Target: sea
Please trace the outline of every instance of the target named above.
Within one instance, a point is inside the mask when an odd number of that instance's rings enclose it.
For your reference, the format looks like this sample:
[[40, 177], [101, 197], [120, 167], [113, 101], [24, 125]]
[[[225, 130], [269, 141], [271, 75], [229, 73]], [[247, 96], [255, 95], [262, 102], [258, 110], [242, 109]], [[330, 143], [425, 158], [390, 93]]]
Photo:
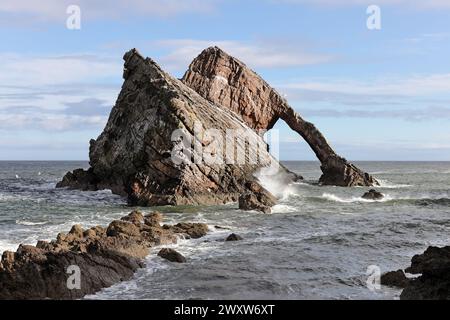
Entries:
[[[370, 188], [364, 187], [350, 188], [319, 186], [317, 182], [321, 174], [318, 162], [284, 162], [287, 167], [305, 177], [305, 181], [287, 185], [264, 177], [261, 182], [281, 199], [270, 214], [241, 211], [236, 205], [141, 208], [144, 212], [158, 210], [164, 213], [166, 223], [176, 223], [182, 221], [202, 222], [209, 224], [210, 232], [204, 239], [182, 240], [171, 246], [188, 258], [186, 264], [175, 264], [162, 259], [156, 255], [160, 248], [154, 248], [146, 260], [146, 267], [138, 271], [132, 280], [117, 284], [85, 299], [368, 299], [399, 299], [400, 290], [377, 285], [378, 273], [407, 268], [413, 255], [421, 253], [430, 245], [441, 246], [450, 245], [450, 162], [355, 162], [359, 167], [375, 176], [382, 184], [375, 188], [385, 194], [385, 199], [378, 201], [365, 200], [360, 197]], [[131, 212], [124, 199], [108, 191], [87, 192], [54, 188], [66, 172], [78, 168], [88, 168], [88, 162], [64, 162], [14, 162], [2, 161], [0, 165], [0, 251], [16, 250], [20, 243], [35, 245], [37, 241], [54, 239], [59, 232], [67, 232], [73, 224], [80, 224], [86, 228], [97, 225], [104, 225]], [[244, 237], [242, 241], [228, 242], [223, 241], [232, 232]]]

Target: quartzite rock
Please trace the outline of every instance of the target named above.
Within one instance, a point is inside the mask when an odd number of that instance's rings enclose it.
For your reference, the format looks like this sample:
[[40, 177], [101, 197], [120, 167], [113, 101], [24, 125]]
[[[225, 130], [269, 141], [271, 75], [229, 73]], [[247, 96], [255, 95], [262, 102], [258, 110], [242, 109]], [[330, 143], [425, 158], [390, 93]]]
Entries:
[[[245, 124], [239, 117], [222, 106], [208, 101], [182, 82], [165, 73], [152, 59], [143, 57], [134, 49], [125, 54], [124, 84], [104, 130], [97, 140], [90, 140], [90, 168], [86, 171], [80, 169], [66, 175], [57, 186], [87, 190], [110, 189], [117, 194], [127, 195], [129, 204], [142, 206], [169, 205], [221, 204], [238, 201], [239, 195], [246, 192], [246, 183], [254, 180], [253, 173], [259, 168], [279, 163], [267, 152], [267, 145], [259, 135]], [[237, 155], [245, 156], [245, 163], [219, 163], [209, 164], [204, 161], [196, 162], [195, 158], [201, 158], [202, 154], [197, 148], [190, 149], [187, 156], [173, 151], [179, 148], [194, 145], [203, 149], [206, 154], [213, 156], [221, 152], [225, 153], [227, 146], [231, 146], [235, 145], [234, 161]], [[250, 140], [226, 136], [227, 130], [235, 130]], [[225, 139], [220, 139], [209, 136], [204, 131], [208, 129], [215, 129]], [[257, 152], [248, 149], [247, 141], [252, 141], [259, 145]], [[292, 181], [299, 178], [282, 167], [279, 172], [285, 172]], [[184, 138], [173, 138], [172, 134], [176, 130], [184, 134]], [[173, 155], [182, 162], [173, 161]], [[200, 130], [196, 131], [197, 125], [200, 124]]]
[[[94, 227], [82, 232], [81, 226], [74, 226], [67, 236], [60, 234], [58, 240], [49, 242], [39, 241], [37, 246], [20, 245], [16, 252], [5, 251], [0, 262], [0, 299], [76, 299], [98, 291], [121, 281], [129, 280], [137, 269], [144, 266], [143, 259], [149, 252], [150, 247], [157, 244], [170, 244], [177, 241], [177, 229], [185, 233], [186, 229], [193, 230], [207, 230], [207, 226], [203, 224], [185, 224], [181, 227], [165, 227], [156, 226], [151, 227], [134, 219], [143, 215], [135, 211], [123, 219], [134, 223], [121, 220], [113, 221], [107, 229], [100, 227]], [[81, 284], [80, 289], [69, 289], [67, 285], [69, 276], [68, 271], [70, 266], [79, 267]], [[194, 234], [199, 237], [206, 233], [198, 232]]]
[[324, 185], [351, 186], [370, 186], [379, 184], [372, 176], [362, 171], [345, 159], [337, 155], [320, 132], [313, 124], [306, 121], [272, 88], [261, 78], [244, 64], [235, 58], [230, 56], [218, 47], [212, 47], [203, 51], [191, 64], [182, 81], [208, 100], [231, 110], [242, 118], [248, 126], [256, 130], [270, 130], [280, 118], [284, 120], [290, 128], [300, 134], [310, 146], [320, 161], [323, 174], [319, 182]]

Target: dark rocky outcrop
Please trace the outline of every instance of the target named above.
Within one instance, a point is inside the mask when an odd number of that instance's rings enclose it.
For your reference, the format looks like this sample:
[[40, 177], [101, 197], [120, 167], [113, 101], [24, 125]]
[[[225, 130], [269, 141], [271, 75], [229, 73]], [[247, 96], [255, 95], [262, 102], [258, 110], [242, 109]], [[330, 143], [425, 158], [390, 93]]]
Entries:
[[[113, 221], [106, 229], [99, 226], [84, 230], [78, 225], [73, 226], [69, 233], [59, 233], [57, 239], [50, 242], [39, 241], [36, 246], [21, 245], [16, 252], [5, 251], [0, 262], [0, 299], [76, 299], [95, 292], [119, 282], [131, 279], [135, 271], [144, 265], [143, 260], [148, 254], [151, 247], [157, 245], [165, 245], [175, 243], [178, 237], [187, 234], [197, 237], [205, 235], [208, 229], [205, 224], [185, 223], [175, 226], [160, 226], [161, 214], [155, 213], [144, 217], [140, 212], [135, 211], [120, 220]], [[80, 289], [69, 289], [67, 283], [70, 275], [68, 271], [70, 266], [78, 266], [80, 273]]]
[[381, 192], [376, 191], [375, 189], [371, 189], [362, 196], [363, 199], [370, 200], [381, 200], [385, 197], [384, 196]]
[[244, 239], [240, 236], [234, 233], [231, 234], [227, 237], [225, 241], [239, 241]]
[[394, 271], [388, 272], [386, 273], [381, 276], [381, 284], [384, 285], [392, 287], [404, 288], [408, 285], [411, 280], [407, 278], [403, 270], [396, 270], [398, 271]]
[[290, 128], [298, 133], [309, 145], [320, 161], [323, 174], [320, 179], [320, 183], [324, 185], [349, 186], [370, 186], [379, 184], [372, 176], [362, 171], [345, 159], [337, 155], [317, 128], [311, 123], [306, 121], [272, 88], [260, 77], [243, 63], [216, 47], [212, 47], [203, 51], [191, 64], [182, 81], [208, 100], [232, 110], [235, 114], [239, 115], [246, 124], [255, 130], [270, 130], [280, 118], [284, 120]]
[[450, 300], [450, 246], [440, 248], [431, 246], [422, 254], [416, 255], [412, 258], [410, 267], [405, 270], [408, 273], [421, 275], [419, 277], [409, 282], [401, 294], [400, 298], [403, 300]]
[[175, 250], [173, 249], [168, 248], [164, 248], [159, 251], [158, 256], [172, 262], [180, 263], [184, 263], [187, 261], [185, 257]]
[[[143, 57], [134, 49], [125, 54], [124, 84], [104, 130], [97, 140], [90, 140], [90, 167], [87, 171], [79, 169], [67, 174], [57, 186], [86, 190], [111, 189], [114, 193], [128, 196], [128, 204], [141, 206], [170, 205], [222, 204], [229, 202], [237, 202], [239, 195], [247, 192], [246, 184], [250, 181], [257, 183], [253, 175], [257, 169], [279, 163], [267, 152], [267, 143], [238, 117], [222, 106], [208, 101], [182, 82], [165, 73], [153, 60]], [[209, 163], [204, 160], [205, 156], [226, 155], [226, 148], [235, 145], [230, 159], [226, 158], [226, 163]], [[298, 176], [280, 166], [279, 171], [285, 174], [289, 181], [297, 180]], [[215, 129], [220, 138], [208, 134], [207, 129]], [[227, 130], [237, 130], [238, 136], [227, 136]], [[244, 163], [239, 162], [239, 156], [243, 156]], [[173, 136], [174, 130], [181, 135]]]
[[271, 207], [275, 205], [277, 200], [272, 194], [265, 189], [259, 184], [254, 182], [248, 182], [246, 185], [248, 191], [243, 194], [239, 197], [239, 209], [246, 210], [253, 210], [260, 211], [266, 213], [271, 213]]

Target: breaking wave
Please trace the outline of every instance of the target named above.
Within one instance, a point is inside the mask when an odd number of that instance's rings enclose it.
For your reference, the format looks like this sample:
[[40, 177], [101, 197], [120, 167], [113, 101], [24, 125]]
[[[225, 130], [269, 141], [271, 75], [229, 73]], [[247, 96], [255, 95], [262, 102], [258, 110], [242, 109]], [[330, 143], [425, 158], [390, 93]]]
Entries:
[[404, 188], [408, 188], [413, 187], [413, 185], [405, 184], [395, 184], [390, 182], [386, 180], [384, 180], [378, 179], [378, 180], [380, 184], [379, 188], [393, 189]]
[[393, 197], [389, 195], [385, 195], [383, 199], [378, 200], [374, 200], [364, 199], [361, 197], [352, 197], [346, 198], [342, 197], [332, 194], [328, 193], [324, 193], [321, 198], [330, 201], [342, 203], [369, 203], [392, 202], [398, 202], [409, 203], [413, 205], [420, 206], [450, 206], [450, 198], [429, 198], [428, 196], [424, 197], [415, 198], [411, 197]]
[[324, 193], [321, 198], [327, 199], [325, 200], [343, 203], [350, 203], [365, 202], [369, 203], [376, 202], [386, 202], [392, 200], [391, 196], [386, 196], [382, 199], [378, 200], [374, 200], [364, 199], [361, 197], [356, 197], [346, 198], [340, 197], [336, 195], [328, 193]]
[[34, 222], [23, 220], [16, 220], [16, 224], [20, 225], [29, 226], [44, 225], [48, 223], [49, 222]]

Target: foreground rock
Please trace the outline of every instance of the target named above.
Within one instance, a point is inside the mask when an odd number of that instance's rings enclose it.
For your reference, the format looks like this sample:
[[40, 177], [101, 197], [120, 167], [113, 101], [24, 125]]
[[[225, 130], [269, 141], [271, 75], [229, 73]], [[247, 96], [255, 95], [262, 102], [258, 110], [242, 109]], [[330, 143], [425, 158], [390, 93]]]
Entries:
[[[0, 299], [76, 299], [95, 292], [119, 282], [131, 279], [136, 270], [144, 266], [143, 259], [148, 255], [150, 248], [156, 245], [165, 245], [175, 243], [179, 236], [188, 237], [200, 237], [206, 234], [208, 229], [205, 224], [185, 223], [174, 226], [160, 225], [161, 214], [155, 213], [145, 216], [138, 212], [134, 212], [120, 220], [113, 221], [106, 229], [99, 226], [84, 230], [78, 225], [74, 226], [68, 234], [62, 233], [58, 234], [57, 239], [50, 242], [41, 241], [35, 246], [21, 245], [16, 252], [5, 251], [0, 262]], [[71, 274], [80, 270], [80, 284], [79, 289], [68, 286]]]
[[401, 294], [400, 298], [404, 300], [450, 300], [450, 246], [440, 248], [431, 246], [422, 254], [414, 256], [411, 261], [411, 266], [404, 271], [413, 274], [421, 274], [419, 277], [409, 282]]
[[[238, 201], [238, 196], [248, 191], [246, 184], [250, 181], [257, 183], [252, 174], [259, 168], [279, 164], [267, 151], [267, 145], [260, 136], [237, 116], [221, 105], [210, 102], [179, 80], [172, 77], [166, 73], [151, 59], [143, 57], [134, 49], [124, 55], [124, 84], [104, 130], [97, 140], [90, 140], [90, 167], [87, 171], [79, 169], [67, 174], [57, 186], [87, 190], [110, 189], [117, 194], [127, 196], [129, 204], [143, 206], [168, 205], [197, 205], [220, 204]], [[281, 166], [278, 171], [284, 174], [288, 182], [296, 181], [299, 177]], [[234, 152], [226, 153], [227, 148], [234, 148]], [[226, 135], [230, 130], [236, 135]]]
[[250, 182], [246, 184], [248, 191], [243, 194], [239, 198], [239, 209], [244, 210], [253, 210], [260, 211], [266, 213], [271, 213], [271, 207], [276, 204], [277, 200], [273, 195], [256, 182]]
[[159, 256], [169, 261], [179, 263], [184, 263], [187, 261], [185, 257], [175, 250], [173, 249], [168, 248], [164, 248], [159, 251], [158, 256]]
[[381, 200], [385, 197], [384, 196], [383, 194], [379, 192], [374, 189], [371, 189], [362, 196], [363, 199], [370, 200]]
[[388, 272], [386, 273], [381, 276], [381, 284], [384, 285], [392, 287], [404, 288], [408, 285], [411, 280], [407, 278], [403, 270], [396, 270], [398, 271], [394, 271]]
[[320, 179], [320, 183], [324, 185], [349, 186], [367, 186], [378, 185], [377, 181], [370, 175], [362, 171], [345, 159], [336, 154], [320, 131], [311, 123], [306, 121], [272, 88], [260, 77], [243, 63], [216, 47], [212, 47], [203, 51], [191, 64], [182, 81], [208, 100], [231, 110], [236, 114], [250, 127], [262, 134], [267, 130], [271, 130], [279, 119], [284, 120], [290, 128], [298, 133], [309, 145], [320, 161], [323, 174]]

